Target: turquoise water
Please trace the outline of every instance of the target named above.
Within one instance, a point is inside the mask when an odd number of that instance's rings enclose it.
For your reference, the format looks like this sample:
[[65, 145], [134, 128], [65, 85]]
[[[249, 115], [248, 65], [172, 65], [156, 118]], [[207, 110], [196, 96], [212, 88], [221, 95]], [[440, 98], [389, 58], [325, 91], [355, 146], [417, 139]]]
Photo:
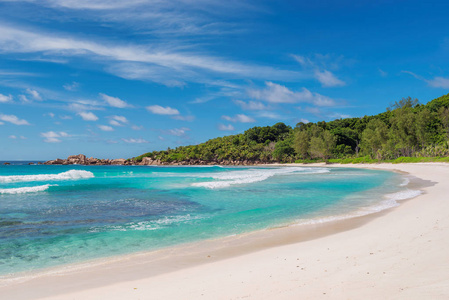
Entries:
[[0, 271], [2, 275], [54, 266], [97, 258], [155, 249], [197, 240], [221, 237], [292, 223], [316, 222], [372, 212], [396, 205], [395, 200], [407, 197], [402, 176], [391, 172], [337, 168], [271, 167], [155, 167], [133, 166], [28, 166], [12, 165], [0, 167]]

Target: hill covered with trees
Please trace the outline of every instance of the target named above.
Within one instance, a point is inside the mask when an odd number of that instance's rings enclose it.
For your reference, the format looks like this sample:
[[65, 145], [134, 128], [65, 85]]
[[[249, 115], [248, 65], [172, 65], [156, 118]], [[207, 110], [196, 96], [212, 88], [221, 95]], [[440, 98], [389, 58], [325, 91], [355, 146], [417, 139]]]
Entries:
[[240, 134], [215, 138], [197, 145], [183, 146], [163, 151], [153, 151], [131, 159], [135, 163], [146, 161], [152, 161], [162, 164], [250, 164], [280, 162], [308, 161], [352, 162], [390, 160], [421, 157], [436, 158], [449, 156], [449, 94], [433, 100], [425, 105], [419, 104], [418, 100], [408, 97], [396, 102], [381, 114], [356, 118], [339, 119], [328, 122], [323, 121], [314, 123], [299, 123], [293, 128], [282, 123], [277, 123], [273, 126], [253, 127]]

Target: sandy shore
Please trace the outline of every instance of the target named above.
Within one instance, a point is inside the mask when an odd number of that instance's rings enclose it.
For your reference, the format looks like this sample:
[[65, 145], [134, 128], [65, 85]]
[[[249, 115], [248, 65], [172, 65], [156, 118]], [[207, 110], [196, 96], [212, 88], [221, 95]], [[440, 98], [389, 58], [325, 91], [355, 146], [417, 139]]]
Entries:
[[324, 225], [294, 226], [212, 241], [204, 242], [152, 253], [134, 255], [118, 260], [56, 274], [49, 274], [0, 288], [0, 299], [226, 299], [449, 299], [449, 164], [426, 164], [343, 165], [346, 167], [371, 168], [403, 171], [434, 184], [424, 187], [425, 194], [403, 203], [398, 207], [377, 215], [353, 219]]

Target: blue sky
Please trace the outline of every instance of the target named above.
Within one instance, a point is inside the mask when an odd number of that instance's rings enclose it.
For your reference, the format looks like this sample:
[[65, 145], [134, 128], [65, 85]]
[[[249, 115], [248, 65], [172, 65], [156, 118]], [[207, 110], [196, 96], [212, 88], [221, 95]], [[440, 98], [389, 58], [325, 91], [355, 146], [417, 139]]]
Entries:
[[100, 158], [128, 158], [150, 151], [203, 142], [214, 137], [239, 133], [251, 127], [270, 125], [280, 121], [293, 126], [298, 122], [330, 120], [342, 117], [356, 117], [381, 113], [392, 102], [408, 96], [417, 98], [424, 103], [449, 92], [449, 25], [447, 18], [449, 7], [446, 1], [304, 1], [127, 0], [0, 0], [0, 160], [44, 160], [81, 153]]

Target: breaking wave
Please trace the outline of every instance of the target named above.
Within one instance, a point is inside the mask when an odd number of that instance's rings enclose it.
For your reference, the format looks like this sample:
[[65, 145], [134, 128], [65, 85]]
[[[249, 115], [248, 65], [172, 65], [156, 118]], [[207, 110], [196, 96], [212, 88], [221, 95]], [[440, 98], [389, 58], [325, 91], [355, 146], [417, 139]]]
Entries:
[[213, 181], [193, 183], [192, 186], [199, 187], [203, 187], [211, 189], [221, 188], [228, 187], [232, 185], [245, 184], [258, 182], [263, 181], [271, 177], [279, 175], [302, 174], [312, 174], [327, 173], [331, 170], [324, 168], [315, 168], [293, 167], [289, 167], [287, 168], [263, 169], [253, 169], [238, 171], [234, 171], [223, 173], [216, 173], [200, 176], [203, 177], [210, 177], [216, 180]]
[[18, 175], [4, 176], [0, 176], [0, 183], [26, 182], [41, 181], [48, 181], [69, 180], [84, 179], [89, 178], [93, 178], [94, 174], [91, 172], [83, 170], [71, 170], [57, 174], [48, 174], [26, 175]]
[[47, 190], [52, 185], [48, 184], [44, 185], [31, 187], [11, 188], [7, 189], [0, 189], [0, 194], [19, 194], [26, 193], [39, 192]]

